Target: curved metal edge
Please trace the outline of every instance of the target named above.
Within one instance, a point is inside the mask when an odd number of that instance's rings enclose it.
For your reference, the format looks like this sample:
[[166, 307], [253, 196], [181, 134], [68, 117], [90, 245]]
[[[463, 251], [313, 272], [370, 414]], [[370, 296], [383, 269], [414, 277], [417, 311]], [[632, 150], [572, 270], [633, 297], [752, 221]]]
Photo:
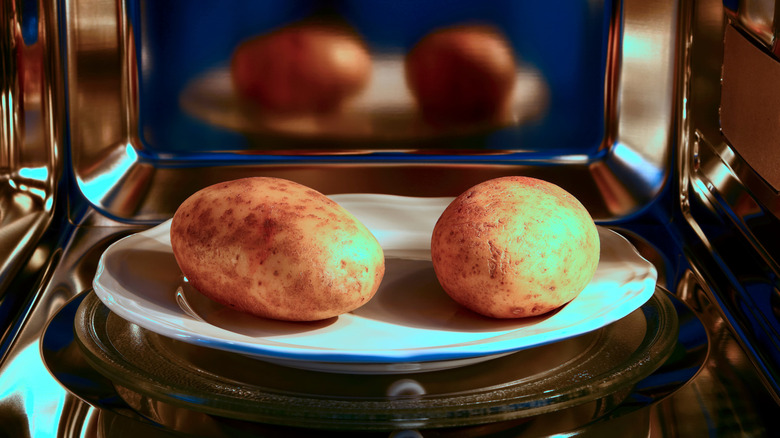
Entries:
[[0, 325], [3, 331], [0, 358], [5, 356], [5, 347], [13, 343], [19, 332], [22, 321], [29, 307], [24, 307], [35, 299], [32, 287], [26, 292], [10, 290], [20, 284], [29, 283], [41, 275], [49, 256], [46, 244], [41, 245], [41, 240], [54, 221], [55, 213], [66, 205], [58, 201], [61, 195], [59, 185], [63, 178], [64, 166], [65, 135], [63, 78], [59, 42], [58, 4], [54, 2], [3, 2], [0, 6], [0, 21], [4, 23], [0, 37]]
[[[73, 148], [74, 185], [84, 199], [107, 216], [126, 222], [157, 222], [169, 218], [177, 206], [191, 193], [210, 184], [247, 175], [264, 175], [292, 179], [328, 194], [359, 191], [419, 196], [453, 196], [484, 180], [511, 174], [535, 175], [560, 185], [581, 199], [598, 221], [615, 221], [638, 213], [655, 199], [668, 182], [674, 139], [679, 2], [627, 0], [614, 2], [606, 78], [606, 134], [599, 153], [593, 157], [575, 156], [547, 157], [539, 162], [538, 157], [517, 154], [501, 157], [466, 154], [453, 163], [447, 155], [359, 151], [356, 155], [339, 151], [312, 156], [223, 154], [208, 163], [189, 161], [186, 156], [166, 161], [145, 160], [138, 134], [137, 82], [139, 73], [134, 56], [133, 25], [122, 5], [108, 3], [88, 13], [94, 20], [77, 20], [85, 12], [86, 2], [70, 2], [65, 9], [69, 84], [69, 94], [90, 101], [88, 105], [71, 101], [70, 131]], [[89, 88], [86, 65], [78, 44], [102, 35], [97, 52], [109, 71], [113, 86], [97, 90]], [[101, 131], [86, 128], [100, 125]]]

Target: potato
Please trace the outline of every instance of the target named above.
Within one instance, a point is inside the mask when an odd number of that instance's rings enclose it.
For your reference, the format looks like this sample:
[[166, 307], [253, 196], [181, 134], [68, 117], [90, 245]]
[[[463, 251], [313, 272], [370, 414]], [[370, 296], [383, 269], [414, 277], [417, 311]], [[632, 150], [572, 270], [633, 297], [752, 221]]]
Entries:
[[435, 273], [444, 290], [458, 303], [478, 313], [495, 318], [513, 318], [540, 315], [559, 307], [575, 298], [593, 278], [600, 256], [600, 243], [597, 229], [589, 213], [575, 197], [554, 184], [529, 177], [512, 176], [494, 179], [479, 184], [461, 194], [447, 207], [435, 225], [431, 242], [432, 259]]
[[343, 28], [325, 24], [308, 23], [294, 25], [246, 41], [237, 47], [231, 61], [231, 74], [234, 85], [239, 95], [258, 104], [267, 111], [279, 114], [294, 115], [308, 113], [327, 113], [339, 109], [347, 99], [355, 95], [367, 85], [371, 72], [371, 59], [369, 53], [354, 33]]
[[384, 257], [382, 249], [373, 234], [344, 208], [315, 190], [291, 181], [275, 178], [253, 177], [216, 184], [198, 191], [182, 203], [173, 217], [170, 235], [174, 256], [183, 273], [194, 288], [213, 300], [241, 311], [267, 318], [291, 321], [309, 321], [325, 319], [353, 310], [368, 302], [375, 293], [384, 274]]
[[446, 28], [431, 33], [421, 39], [409, 53], [405, 62], [407, 83], [425, 119], [434, 125], [447, 126], [465, 123], [499, 122], [507, 110], [516, 79], [516, 63], [510, 44], [497, 30], [486, 26], [471, 25]]

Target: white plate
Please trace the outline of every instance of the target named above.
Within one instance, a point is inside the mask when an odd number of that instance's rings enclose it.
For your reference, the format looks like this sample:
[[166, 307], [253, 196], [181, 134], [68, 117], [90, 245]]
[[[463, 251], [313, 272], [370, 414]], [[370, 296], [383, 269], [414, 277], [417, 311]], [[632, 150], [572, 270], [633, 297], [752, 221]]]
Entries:
[[120, 240], [110, 246], [101, 257], [93, 284], [96, 294], [109, 309], [123, 318], [158, 334], [195, 344], [239, 353], [290, 366], [330, 372], [367, 373], [389, 373], [429, 371], [466, 365], [589, 332], [624, 317], [644, 304], [654, 293], [657, 273], [653, 265], [641, 257], [627, 240], [610, 230], [600, 227], [601, 259], [593, 280], [575, 299], [558, 310], [539, 317], [513, 320], [498, 320], [480, 316], [463, 308], [450, 299], [438, 284], [430, 260], [430, 235], [437, 219], [452, 198], [418, 198], [368, 194], [331, 196], [373, 231], [384, 249], [387, 260], [385, 277], [375, 297], [360, 309], [324, 321], [305, 323], [274, 321], [239, 313], [211, 301], [196, 292], [185, 282], [173, 256], [169, 240], [170, 221]]

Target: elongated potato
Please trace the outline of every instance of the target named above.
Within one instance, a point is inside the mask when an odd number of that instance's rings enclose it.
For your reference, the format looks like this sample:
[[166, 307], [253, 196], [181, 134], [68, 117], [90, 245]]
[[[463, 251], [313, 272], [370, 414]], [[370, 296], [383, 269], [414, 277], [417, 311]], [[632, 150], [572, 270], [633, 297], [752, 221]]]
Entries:
[[600, 256], [600, 243], [597, 229], [589, 213], [575, 197], [552, 183], [532, 178], [518, 176], [493, 179], [476, 185], [459, 196], [446, 208], [434, 228], [431, 244], [432, 258], [436, 275], [445, 291], [457, 302], [474, 311], [490, 317], [509, 318], [536, 316], [553, 310], [574, 299], [593, 278]]
[[346, 101], [355, 96], [367, 86], [371, 73], [371, 59], [368, 51], [354, 31], [333, 25], [313, 23], [302, 23], [283, 28], [268, 34], [255, 37], [244, 42], [236, 49], [231, 61], [231, 74], [233, 82], [239, 95], [258, 104], [267, 111], [290, 115], [314, 113], [328, 113], [338, 110]]
[[381, 247], [369, 230], [346, 210], [319, 192], [294, 182], [276, 178], [257, 177], [236, 180], [213, 185], [194, 194], [179, 207], [172, 220], [171, 239], [174, 254], [182, 271], [194, 288], [211, 299], [241, 311], [268, 318], [293, 321], [309, 321], [329, 318], [355, 309], [369, 301], [376, 292], [384, 273], [384, 255]]

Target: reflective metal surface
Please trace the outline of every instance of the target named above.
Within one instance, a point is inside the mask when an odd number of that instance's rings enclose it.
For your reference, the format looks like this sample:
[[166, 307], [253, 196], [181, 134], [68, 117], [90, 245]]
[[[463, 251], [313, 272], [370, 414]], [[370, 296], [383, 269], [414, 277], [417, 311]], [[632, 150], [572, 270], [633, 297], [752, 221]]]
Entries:
[[[69, 82], [71, 139], [74, 176], [86, 199], [108, 215], [129, 221], [154, 222], [169, 218], [182, 200], [195, 190], [219, 181], [258, 174], [292, 179], [325, 193], [364, 192], [422, 196], [452, 196], [479, 182], [493, 177], [521, 173], [552, 180], [581, 198], [598, 220], [614, 220], [635, 214], [656, 197], [667, 181], [672, 147], [674, 84], [678, 4], [673, 1], [594, 3], [581, 11], [585, 15], [603, 11], [610, 24], [605, 46], [606, 76], [596, 84], [606, 88], [603, 98], [605, 135], [591, 145], [570, 140], [568, 148], [548, 148], [543, 140], [516, 148], [509, 138], [498, 148], [476, 149], [460, 146], [483, 142], [476, 137], [443, 136], [434, 146], [403, 143], [384, 146], [341, 147], [323, 139], [316, 148], [287, 147], [284, 138], [273, 139], [270, 153], [242, 150], [233, 136], [212, 144], [206, 134], [183, 151], [180, 145], [163, 143], [150, 150], [139, 124], [138, 83], [152, 55], [143, 56], [155, 46], [137, 46], [137, 42], [150, 45], [134, 17], [147, 13], [144, 4], [79, 1], [67, 2], [65, 24]], [[550, 126], [543, 134], [551, 136], [576, 124], [579, 116], [575, 114]], [[572, 82], [572, 86], [588, 88], [587, 84]]]
[[778, 46], [778, 38], [780, 10], [777, 0], [737, 0], [723, 2], [726, 7], [726, 12], [736, 20], [744, 30], [750, 33], [753, 37], [776, 55], [780, 52], [780, 46]]
[[[52, 218], [57, 188], [63, 169], [63, 156], [62, 82], [57, 35], [56, 6], [48, 4], [5, 2], [0, 7], [0, 22], [4, 22], [0, 36], [0, 302], [10, 310], [19, 306], [11, 303], [17, 300], [6, 292], [13, 277], [32, 254], [37, 241]], [[0, 316], [0, 325], [7, 326], [9, 321]], [[39, 253], [37, 260], [39, 269], [41, 261]]]
[[[725, 30], [724, 43], [724, 62], [721, 85], [721, 128], [723, 136], [750, 168], [765, 181], [769, 188], [776, 193], [780, 188], [780, 148], [772, 147], [780, 135], [780, 131], [773, 122], [774, 114], [780, 112], [778, 105], [780, 90], [775, 84], [780, 72], [780, 64], [772, 57], [763, 52], [733, 26], [727, 26]], [[727, 165], [734, 167], [740, 166], [732, 160]], [[753, 185], [757, 183], [745, 181]]]
[[[749, 65], [731, 65], [723, 67], [725, 61], [734, 62], [734, 57], [724, 57], [724, 41], [745, 38], [735, 27], [739, 24], [723, 15], [722, 3], [705, 1], [691, 5], [692, 20], [689, 25], [686, 58], [689, 67], [682, 78], [685, 89], [684, 110], [687, 116], [682, 126], [679, 164], [681, 172], [680, 195], [682, 214], [694, 233], [688, 253], [698, 274], [706, 284], [718, 285], [710, 290], [729, 324], [770, 387], [776, 400], [780, 402], [780, 323], [777, 303], [780, 299], [780, 285], [777, 280], [780, 270], [780, 246], [777, 230], [780, 225], [780, 194], [771, 186], [769, 174], [765, 180], [758, 171], [763, 167], [752, 168], [737, 150], [750, 147], [742, 137], [726, 138], [735, 131], [732, 126], [721, 125], [722, 85], [723, 72], [759, 66]], [[762, 132], [764, 144], [751, 146], [768, 161], [776, 160], [777, 152], [771, 132]], [[764, 62], [778, 63], [766, 49], [754, 56], [765, 57]], [[757, 41], [742, 41], [743, 44], [753, 44]], [[730, 144], [734, 140], [742, 141], [739, 145]]]

